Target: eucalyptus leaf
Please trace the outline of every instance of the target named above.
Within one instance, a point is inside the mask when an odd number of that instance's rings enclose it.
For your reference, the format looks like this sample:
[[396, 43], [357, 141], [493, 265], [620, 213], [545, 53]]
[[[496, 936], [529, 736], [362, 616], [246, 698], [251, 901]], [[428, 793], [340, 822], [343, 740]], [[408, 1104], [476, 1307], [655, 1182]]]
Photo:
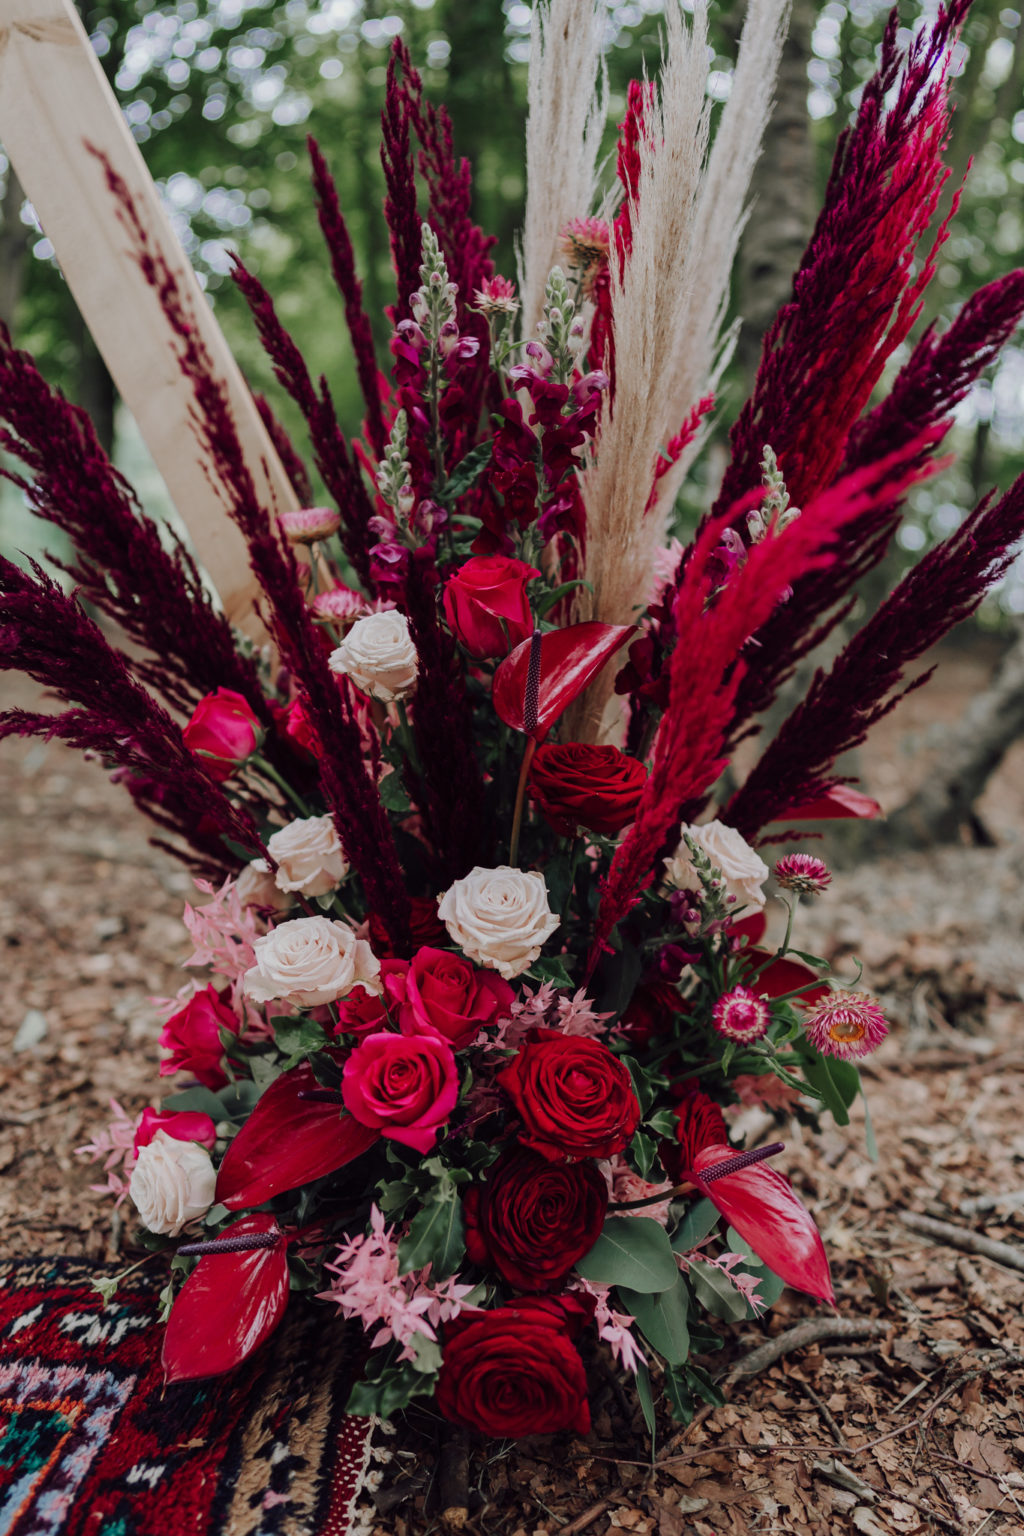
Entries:
[[654, 1295], [641, 1293], [619, 1285], [617, 1291], [623, 1308], [633, 1316], [645, 1337], [655, 1350], [670, 1364], [679, 1365], [687, 1359], [689, 1352], [688, 1310], [689, 1294], [683, 1277], [677, 1272], [675, 1284], [671, 1288]]
[[656, 1414], [650, 1373], [646, 1362], [641, 1361], [638, 1365], [635, 1377], [637, 1395], [651, 1442], [650, 1453], [652, 1464], [654, 1459], [656, 1447]]
[[447, 1181], [435, 1191], [435, 1197], [421, 1207], [410, 1224], [408, 1232], [399, 1242], [399, 1273], [404, 1275], [432, 1264], [432, 1275], [435, 1280], [445, 1278], [455, 1272], [465, 1252], [465, 1234], [462, 1204], [453, 1185]]
[[544, 982], [550, 982], [557, 987], [570, 987], [574, 985], [573, 979], [566, 967], [565, 957], [559, 956], [539, 957], [529, 969], [526, 974], [532, 979]]
[[593, 1282], [627, 1288], [646, 1295], [670, 1289], [679, 1275], [670, 1243], [663, 1227], [653, 1219], [641, 1217], [610, 1217], [593, 1247], [575, 1266], [580, 1276]]
[[736, 1322], [748, 1316], [748, 1303], [725, 1273], [711, 1264], [698, 1262], [691, 1264], [688, 1277], [698, 1301], [712, 1315], [728, 1322]]
[[170, 1095], [163, 1103], [164, 1109], [179, 1112], [197, 1112], [209, 1115], [216, 1122], [225, 1119], [225, 1110], [220, 1097], [207, 1087], [198, 1086]]
[[677, 1253], [688, 1253], [714, 1230], [720, 1218], [718, 1210], [710, 1199], [704, 1197], [690, 1205], [684, 1214], [671, 1240], [671, 1247]]

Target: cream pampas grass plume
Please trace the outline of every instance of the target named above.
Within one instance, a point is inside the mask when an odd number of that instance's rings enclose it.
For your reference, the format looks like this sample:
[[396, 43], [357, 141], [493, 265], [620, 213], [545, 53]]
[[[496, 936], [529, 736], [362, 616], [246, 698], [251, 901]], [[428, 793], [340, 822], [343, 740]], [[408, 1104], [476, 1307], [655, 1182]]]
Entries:
[[518, 271], [524, 336], [530, 339], [541, 316], [547, 277], [558, 259], [558, 236], [566, 222], [589, 212], [595, 197], [596, 163], [606, 113], [600, 91], [604, 8], [597, 0], [543, 0], [535, 7], [528, 87], [528, 117], [526, 133], [527, 196], [524, 225], [518, 253]]
[[[664, 545], [669, 512], [689, 455], [661, 478], [657, 502], [645, 513], [660, 452], [713, 382], [722, 357], [719, 338], [734, 255], [745, 216], [745, 199], [770, 109], [789, 0], [751, 0], [732, 85], [713, 146], [709, 150], [706, 9], [698, 3], [688, 26], [675, 3], [666, 10], [666, 53], [640, 142], [640, 174], [632, 221], [632, 251], [620, 265], [613, 259], [610, 274], [616, 357], [615, 404], [606, 404], [600, 431], [600, 451], [583, 475], [588, 536], [585, 574], [592, 590], [581, 589], [577, 616], [616, 623], [632, 622], [652, 591], [656, 551]], [[592, 741], [598, 736], [613, 680], [609, 673], [598, 679], [568, 725], [573, 740]]]

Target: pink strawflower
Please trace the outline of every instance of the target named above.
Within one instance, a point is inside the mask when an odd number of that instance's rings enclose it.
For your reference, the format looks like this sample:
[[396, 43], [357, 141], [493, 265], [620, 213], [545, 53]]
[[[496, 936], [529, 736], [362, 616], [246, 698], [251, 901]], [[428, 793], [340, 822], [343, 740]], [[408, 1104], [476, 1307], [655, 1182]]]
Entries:
[[571, 219], [560, 231], [559, 244], [561, 254], [568, 268], [583, 272], [585, 285], [608, 259], [611, 236], [609, 225], [602, 219], [595, 217]]
[[473, 308], [484, 314], [502, 314], [513, 315], [519, 310], [519, 301], [516, 296], [514, 282], [500, 275], [495, 275], [483, 280], [481, 287], [475, 290]]
[[888, 1028], [882, 1009], [868, 993], [837, 991], [808, 1007], [802, 1022], [808, 1039], [822, 1054], [844, 1059], [863, 1057], [873, 1051], [888, 1034]]
[[339, 585], [331, 589], [318, 593], [313, 599], [311, 607], [314, 619], [319, 622], [333, 622], [348, 623], [365, 614], [367, 610], [366, 599], [362, 594], [344, 585]]
[[770, 1007], [766, 999], [743, 986], [737, 986], [718, 997], [712, 1012], [712, 1024], [717, 1033], [727, 1039], [743, 1043], [760, 1039], [767, 1032], [771, 1019]]
[[331, 508], [316, 507], [279, 513], [277, 521], [289, 544], [311, 544], [332, 537], [341, 527], [341, 516]]
[[783, 888], [801, 894], [821, 893], [831, 882], [833, 876], [823, 861], [812, 855], [794, 853], [777, 860], [774, 872], [778, 884]]

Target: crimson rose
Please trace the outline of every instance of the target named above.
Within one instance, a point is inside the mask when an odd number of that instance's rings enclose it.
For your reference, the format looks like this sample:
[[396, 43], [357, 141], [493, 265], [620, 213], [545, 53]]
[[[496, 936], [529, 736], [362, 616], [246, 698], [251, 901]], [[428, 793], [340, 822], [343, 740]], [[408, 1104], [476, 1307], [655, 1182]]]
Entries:
[[458, 1099], [459, 1081], [454, 1055], [447, 1042], [431, 1035], [408, 1036], [382, 1031], [364, 1037], [344, 1065], [341, 1089], [346, 1108], [360, 1124], [380, 1131], [382, 1135], [423, 1153], [433, 1149], [439, 1128], [447, 1121]]
[[150, 1144], [159, 1130], [176, 1140], [196, 1142], [211, 1150], [216, 1142], [216, 1125], [209, 1115], [196, 1111], [159, 1111], [147, 1106], [143, 1110], [133, 1138], [133, 1152], [137, 1156], [140, 1148]]
[[260, 746], [263, 734], [262, 726], [243, 696], [229, 689], [220, 687], [200, 700], [183, 732], [184, 743], [198, 759], [205, 772], [216, 781], [223, 782]]
[[484, 1026], [510, 1010], [515, 995], [512, 987], [492, 970], [478, 969], [463, 957], [433, 947], [423, 947], [408, 963], [385, 962], [383, 968], [385, 994], [398, 1019], [402, 1032], [408, 1034], [435, 1034], [447, 1039], [456, 1050], [470, 1044]]
[[625, 1150], [637, 1127], [641, 1113], [628, 1070], [603, 1043], [588, 1038], [563, 1035], [554, 1030], [539, 1028], [531, 1030], [517, 1056], [496, 1078], [512, 1100], [523, 1124], [519, 1139], [552, 1161], [589, 1157], [604, 1158]]
[[593, 1162], [554, 1163], [522, 1146], [505, 1151], [486, 1173], [486, 1183], [471, 1186], [464, 1198], [467, 1253], [475, 1264], [496, 1270], [510, 1285], [525, 1291], [555, 1290], [564, 1280], [577, 1260], [590, 1251], [601, 1231], [608, 1203], [607, 1183]]
[[168, 1019], [161, 1030], [159, 1044], [171, 1053], [160, 1062], [160, 1076], [166, 1076], [181, 1071], [189, 1071], [203, 1085], [214, 1090], [224, 1086], [229, 1080], [221, 1065], [224, 1052], [220, 1037], [221, 1028], [237, 1034], [241, 1025], [234, 1011], [222, 998], [213, 984], [209, 984], [201, 991], [197, 992], [185, 1007]]
[[472, 556], [447, 582], [443, 597], [445, 618], [452, 632], [471, 655], [480, 660], [503, 657], [532, 634], [534, 624], [525, 590], [527, 582], [542, 573], [520, 560], [498, 555]]
[[446, 1327], [443, 1360], [436, 1391], [437, 1406], [446, 1418], [495, 1438], [514, 1437], [570, 1429], [585, 1434], [591, 1429], [584, 1366], [571, 1340], [593, 1311], [594, 1299], [573, 1296], [561, 1298], [530, 1297], [486, 1313], [466, 1313]]
[[530, 774], [530, 791], [537, 805], [554, 830], [561, 835], [574, 836], [579, 825], [604, 836], [613, 836], [634, 819], [647, 779], [647, 773], [643, 763], [612, 747], [568, 743], [543, 745], [536, 751]]

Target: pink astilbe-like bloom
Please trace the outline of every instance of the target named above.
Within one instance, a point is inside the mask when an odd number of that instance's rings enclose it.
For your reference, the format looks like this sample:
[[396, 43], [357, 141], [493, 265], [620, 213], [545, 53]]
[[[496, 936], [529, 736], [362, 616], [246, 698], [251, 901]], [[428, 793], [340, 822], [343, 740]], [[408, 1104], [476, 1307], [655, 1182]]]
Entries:
[[724, 1038], [742, 1043], [756, 1040], [764, 1037], [771, 1021], [770, 1008], [766, 999], [743, 986], [736, 986], [716, 999], [712, 1012], [712, 1025], [716, 1032]]
[[438, 1326], [458, 1317], [473, 1286], [460, 1284], [454, 1276], [433, 1285], [429, 1282], [429, 1267], [399, 1276], [398, 1240], [375, 1203], [370, 1210], [370, 1232], [357, 1234], [339, 1246], [334, 1262], [324, 1265], [335, 1277], [327, 1291], [319, 1293], [319, 1298], [336, 1302], [346, 1318], [358, 1317], [367, 1335], [376, 1327], [370, 1346], [377, 1349], [394, 1340], [403, 1346], [399, 1359], [414, 1360], [417, 1355], [412, 1342], [418, 1335], [436, 1343]]
[[808, 1039], [822, 1054], [844, 1059], [863, 1057], [873, 1051], [888, 1034], [888, 1028], [882, 1009], [868, 993], [837, 991], [814, 1004], [805, 1012], [802, 1022]]
[[93, 1161], [104, 1160], [102, 1170], [106, 1175], [106, 1183], [89, 1185], [91, 1191], [98, 1194], [112, 1194], [116, 1196], [115, 1209], [119, 1207], [128, 1196], [128, 1182], [136, 1160], [134, 1142], [141, 1116], [130, 1117], [117, 1100], [110, 1099], [112, 1118], [106, 1130], [97, 1131], [92, 1141], [74, 1149], [76, 1155], [87, 1156]]
[[781, 887], [799, 894], [814, 894], [822, 892], [831, 882], [833, 876], [822, 860], [812, 855], [796, 853], [785, 856], [777, 861], [774, 871], [776, 880]]
[[596, 1305], [593, 1320], [599, 1338], [608, 1344], [615, 1360], [621, 1365], [634, 1373], [647, 1361], [633, 1331], [634, 1319], [628, 1314], [618, 1312], [613, 1309], [609, 1300], [612, 1287], [590, 1281], [574, 1275], [566, 1287], [566, 1291], [580, 1293], [595, 1299]]
[[759, 1293], [760, 1277], [747, 1272], [737, 1272], [737, 1266], [744, 1262], [745, 1254], [728, 1252], [714, 1257], [705, 1253], [687, 1256], [676, 1255], [681, 1269], [688, 1270], [696, 1263], [704, 1263], [724, 1274], [751, 1308], [755, 1316], [760, 1317], [767, 1309], [767, 1305]]
[[557, 997], [553, 1025], [567, 1035], [595, 1037], [604, 1035], [606, 1022], [613, 1017], [613, 1012], [595, 1013], [592, 999], [587, 997], [585, 989], [581, 988], [570, 998], [562, 994]]

